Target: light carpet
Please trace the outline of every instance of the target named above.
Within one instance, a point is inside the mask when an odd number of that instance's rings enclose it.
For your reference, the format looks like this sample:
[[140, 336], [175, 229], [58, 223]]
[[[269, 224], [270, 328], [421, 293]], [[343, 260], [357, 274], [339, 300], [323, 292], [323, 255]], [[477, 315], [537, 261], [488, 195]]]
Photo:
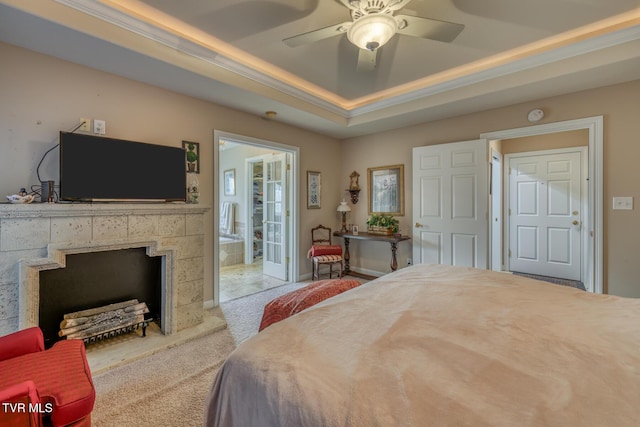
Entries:
[[[92, 417], [92, 426], [150, 427], [201, 426], [204, 421], [204, 402], [219, 368], [228, 355], [236, 348], [228, 328], [213, 333], [110, 370], [93, 377], [96, 393], [96, 401]], [[217, 307], [218, 315], [223, 315]]]
[[257, 333], [262, 316], [264, 305], [272, 299], [285, 293], [299, 288], [309, 283], [293, 283], [229, 301], [214, 309], [214, 315], [226, 317], [227, 328], [102, 373], [93, 377], [97, 396], [92, 418], [92, 426], [147, 427], [202, 426], [204, 419], [204, 404], [218, 369], [236, 346]]
[[238, 345], [257, 333], [262, 318], [264, 306], [273, 299], [288, 292], [298, 289], [310, 283], [308, 282], [301, 282], [299, 283], [292, 283], [272, 288], [247, 296], [227, 301], [220, 304], [229, 329], [237, 346]]

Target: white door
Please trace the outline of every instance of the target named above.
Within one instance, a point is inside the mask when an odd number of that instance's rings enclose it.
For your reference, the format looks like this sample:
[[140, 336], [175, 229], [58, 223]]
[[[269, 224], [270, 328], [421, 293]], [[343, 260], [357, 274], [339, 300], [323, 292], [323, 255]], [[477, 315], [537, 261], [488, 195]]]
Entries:
[[488, 235], [487, 226], [488, 177], [487, 142], [485, 139], [413, 148], [413, 221], [415, 222], [413, 232], [413, 257], [416, 263], [430, 263], [487, 268]]
[[287, 240], [287, 208], [286, 204], [287, 196], [287, 170], [286, 154], [264, 157], [263, 204], [263, 273], [282, 280], [287, 280], [286, 244]]
[[510, 157], [509, 165], [509, 269], [513, 271], [581, 281], [581, 223], [582, 219], [581, 176], [581, 153], [576, 151], [554, 154], [545, 154]]

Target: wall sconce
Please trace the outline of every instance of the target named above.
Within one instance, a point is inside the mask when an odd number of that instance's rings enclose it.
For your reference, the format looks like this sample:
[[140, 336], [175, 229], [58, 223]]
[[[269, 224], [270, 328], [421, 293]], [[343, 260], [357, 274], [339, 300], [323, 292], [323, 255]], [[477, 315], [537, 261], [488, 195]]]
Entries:
[[351, 211], [351, 209], [347, 204], [347, 203], [343, 198], [343, 200], [337, 208], [337, 211], [341, 213], [342, 217], [342, 227], [340, 231], [341, 232], [346, 232], [348, 231], [346, 225], [346, 214]]
[[351, 197], [351, 201], [353, 204], [357, 204], [359, 195], [360, 189], [358, 181], [360, 175], [355, 171], [353, 171], [350, 175], [350, 182], [349, 187], [346, 191], [350, 193]]

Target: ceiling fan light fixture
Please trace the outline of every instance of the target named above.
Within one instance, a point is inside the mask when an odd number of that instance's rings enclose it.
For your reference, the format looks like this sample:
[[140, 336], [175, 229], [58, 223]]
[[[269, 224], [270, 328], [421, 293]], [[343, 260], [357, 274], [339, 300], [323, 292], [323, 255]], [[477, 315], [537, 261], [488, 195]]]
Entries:
[[388, 42], [394, 36], [398, 29], [398, 23], [392, 15], [386, 14], [372, 14], [361, 17], [352, 24], [347, 32], [348, 39], [355, 45], [362, 49], [374, 51]]

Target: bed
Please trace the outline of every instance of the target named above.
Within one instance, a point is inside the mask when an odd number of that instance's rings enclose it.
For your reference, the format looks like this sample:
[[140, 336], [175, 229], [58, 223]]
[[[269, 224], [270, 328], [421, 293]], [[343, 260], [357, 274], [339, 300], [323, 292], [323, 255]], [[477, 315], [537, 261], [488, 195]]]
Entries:
[[602, 295], [508, 274], [468, 268], [433, 265], [417, 265], [400, 270], [343, 293], [268, 327], [238, 347], [221, 366], [205, 404], [206, 425], [219, 427], [280, 426], [604, 426], [637, 426], [640, 422], [640, 300]]

